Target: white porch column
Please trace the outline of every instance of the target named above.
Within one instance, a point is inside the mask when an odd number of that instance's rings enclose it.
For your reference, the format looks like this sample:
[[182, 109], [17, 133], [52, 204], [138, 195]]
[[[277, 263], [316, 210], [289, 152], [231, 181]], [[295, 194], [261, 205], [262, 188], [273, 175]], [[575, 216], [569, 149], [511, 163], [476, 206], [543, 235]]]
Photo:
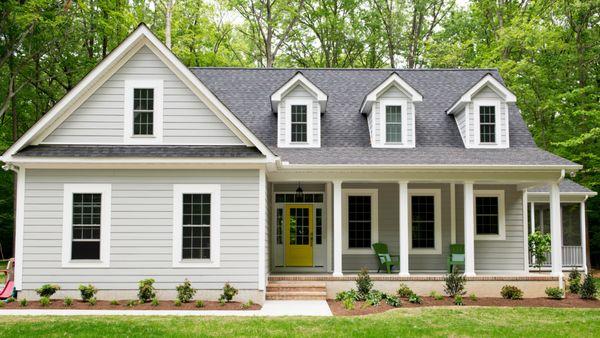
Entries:
[[408, 198], [408, 181], [399, 181], [399, 246], [400, 268], [399, 276], [409, 276], [409, 222], [408, 207], [409, 203]]
[[551, 256], [552, 276], [562, 276], [562, 234], [561, 217], [560, 196], [558, 183], [553, 182], [550, 186], [550, 213], [551, 247]]
[[580, 202], [580, 225], [581, 239], [582, 261], [583, 268], [586, 274], [587, 274], [588, 270], [587, 265], [587, 239], [586, 222], [585, 201], [581, 201], [583, 202]]
[[531, 233], [533, 233], [535, 232], [535, 203], [533, 202], [531, 202], [530, 211], [530, 219], [531, 225], [530, 223]]
[[334, 239], [333, 248], [334, 253], [333, 260], [333, 276], [343, 276], [342, 269], [342, 211], [342, 181], [332, 181], [333, 189], [333, 241]]
[[464, 235], [465, 257], [465, 276], [475, 276], [474, 249], [474, 236], [475, 232], [474, 217], [474, 205], [473, 182], [464, 182]]

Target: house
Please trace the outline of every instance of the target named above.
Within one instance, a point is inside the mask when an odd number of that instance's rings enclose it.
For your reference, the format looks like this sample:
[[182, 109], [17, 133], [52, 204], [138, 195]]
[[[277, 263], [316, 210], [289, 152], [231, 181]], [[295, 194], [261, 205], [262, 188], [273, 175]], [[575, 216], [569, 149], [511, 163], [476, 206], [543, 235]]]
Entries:
[[[269, 284], [294, 281], [318, 282], [328, 295], [349, 285], [360, 268], [378, 269], [371, 245], [377, 242], [387, 243], [390, 253], [400, 255], [400, 268], [391, 275], [373, 274], [378, 289], [395, 289], [401, 280], [422, 293], [441, 288], [451, 243], [464, 243], [465, 267], [469, 290], [481, 296], [496, 295], [503, 284], [521, 285], [527, 296], [542, 295], [545, 286], [562, 284], [564, 253], [560, 202], [580, 202], [578, 265], [586, 269], [584, 197], [596, 194], [564, 178], [582, 167], [536, 147], [517, 107], [515, 95], [508, 90], [496, 70], [284, 69], [187, 68], [142, 24], [1, 156], [6, 168], [17, 172], [16, 255], [15, 287], [28, 298], [35, 298], [33, 290], [46, 282], [60, 284], [64, 295], [76, 296], [78, 285], [92, 283], [100, 290], [99, 298], [134, 298], [139, 279], [154, 278], [161, 297], [174, 297], [175, 287], [187, 277], [204, 297], [216, 297], [225, 281], [239, 288], [241, 298], [264, 301]], [[550, 273], [531, 273], [527, 244], [530, 221], [552, 235]], [[536, 214], [545, 202], [544, 221]], [[271, 297], [287, 297], [276, 292]]]

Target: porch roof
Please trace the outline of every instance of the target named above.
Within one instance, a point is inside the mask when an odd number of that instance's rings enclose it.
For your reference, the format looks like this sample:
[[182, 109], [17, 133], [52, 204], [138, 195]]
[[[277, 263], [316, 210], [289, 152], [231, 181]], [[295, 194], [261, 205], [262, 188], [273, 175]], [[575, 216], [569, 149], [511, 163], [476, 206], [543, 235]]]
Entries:
[[[560, 182], [559, 187], [560, 192], [563, 193], [579, 194], [584, 195], [595, 196], [597, 193], [569, 179], [565, 179]], [[542, 193], [549, 194], [550, 189], [548, 185], [538, 187], [527, 190], [530, 193]]]

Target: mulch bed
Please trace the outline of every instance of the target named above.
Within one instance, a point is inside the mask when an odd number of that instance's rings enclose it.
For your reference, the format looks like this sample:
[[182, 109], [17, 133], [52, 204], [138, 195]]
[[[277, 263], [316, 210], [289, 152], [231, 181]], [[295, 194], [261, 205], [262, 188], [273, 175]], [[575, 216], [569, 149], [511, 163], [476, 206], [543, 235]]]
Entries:
[[[527, 298], [520, 300], [509, 300], [501, 298], [479, 298], [475, 301], [471, 300], [467, 295], [463, 297], [464, 306], [482, 306], [505, 307], [542, 307], [565, 308], [600, 308], [600, 300], [587, 300], [581, 299], [576, 295], [568, 294], [565, 299], [557, 300], [546, 298]], [[365, 315], [384, 312], [389, 310], [396, 309], [383, 301], [377, 306], [370, 306], [364, 307], [364, 302], [355, 302], [355, 310], [348, 310], [343, 307], [343, 303], [333, 300], [327, 300], [333, 314], [337, 316], [348, 316]], [[446, 297], [441, 300], [436, 300], [431, 297], [422, 297], [423, 301], [422, 304], [415, 304], [408, 302], [408, 299], [403, 298], [401, 308], [435, 307], [440, 306], [454, 306], [453, 298]]]
[[200, 308], [196, 308], [196, 302], [184, 303], [179, 307], [175, 306], [173, 301], [160, 301], [159, 306], [152, 306], [151, 303], [137, 304], [134, 306], [127, 306], [128, 300], [120, 300], [118, 305], [111, 305], [109, 301], [98, 300], [95, 306], [93, 306], [80, 300], [74, 300], [71, 306], [65, 306], [62, 299], [54, 299], [49, 306], [44, 307], [37, 301], [29, 301], [26, 307], [21, 307], [18, 301], [7, 303], [0, 310], [5, 309], [66, 309], [89, 310], [195, 310], [199, 311], [214, 310], [260, 310], [262, 305], [255, 304], [245, 309], [242, 308], [242, 303], [238, 302], [230, 302], [222, 305], [216, 301], [204, 301], [204, 307]]

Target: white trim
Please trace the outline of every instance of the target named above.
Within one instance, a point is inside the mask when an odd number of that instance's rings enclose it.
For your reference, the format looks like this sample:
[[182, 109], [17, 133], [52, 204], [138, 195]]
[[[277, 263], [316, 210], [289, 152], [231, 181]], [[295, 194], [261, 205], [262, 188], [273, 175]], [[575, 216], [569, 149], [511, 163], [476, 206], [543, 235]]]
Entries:
[[529, 272], [530, 263], [529, 262], [528, 239], [528, 219], [527, 215], [528, 209], [527, 190], [525, 189], [522, 193], [522, 208], [523, 230], [523, 241], [524, 267], [523, 269], [525, 273]]
[[474, 95], [480, 91], [483, 87], [487, 86], [499, 95], [506, 102], [516, 102], [516, 97], [513, 93], [509, 91], [507, 87], [494, 78], [492, 75], [489, 74], [484, 77], [472, 87], [464, 94], [463, 94], [459, 100], [455, 103], [447, 110], [447, 114], [453, 114], [456, 110], [460, 109], [467, 103], [471, 102]]
[[[473, 198], [473, 202], [474, 228], [475, 240], [506, 240], [505, 208], [505, 194], [504, 190], [474, 190]], [[498, 197], [498, 234], [477, 234], [476, 209], [476, 197]]]
[[550, 222], [551, 244], [551, 264], [552, 276], [560, 276], [560, 287], [562, 287], [562, 271], [563, 267], [562, 260], [562, 217], [560, 201], [559, 186], [559, 182], [552, 182], [550, 185]]
[[372, 91], [367, 94], [360, 109], [361, 113], [365, 114], [370, 112], [373, 104], [378, 98], [378, 96], [392, 86], [396, 86], [400, 90], [408, 95], [412, 102], [421, 102], [423, 99], [422, 95], [413, 88], [400, 77], [397, 73], [392, 73], [388, 78]]
[[451, 244], [456, 244], [456, 184], [454, 183], [450, 183], [450, 205], [451, 211], [450, 209], [451, 225]]
[[408, 207], [409, 203], [408, 190], [408, 183], [407, 179], [402, 181], [398, 181], [399, 191], [399, 257], [400, 263], [399, 272], [399, 276], [406, 277], [410, 276], [409, 269], [409, 216]]
[[463, 185], [463, 189], [464, 227], [464, 235], [465, 257], [465, 276], [475, 276], [475, 247], [474, 243], [475, 239], [475, 199], [473, 182], [469, 181], [465, 181]]
[[312, 94], [320, 104], [321, 113], [324, 113], [327, 101], [328, 96], [315, 85], [305, 77], [302, 73], [298, 72], [289, 80], [287, 82], [271, 95], [272, 109], [274, 112], [278, 112], [279, 103], [282, 101], [286, 94], [298, 85], [300, 85]]
[[[164, 99], [163, 80], [124, 80], [124, 137], [124, 144], [162, 144], [163, 140], [163, 101]], [[133, 135], [133, 126], [134, 116], [133, 112], [134, 88], [154, 89], [153, 133], [147, 136]]]
[[[502, 123], [501, 116], [502, 114], [500, 108], [501, 108], [501, 104], [500, 100], [490, 99], [477, 99], [473, 101], [474, 113], [473, 111], [474, 125], [474, 131], [475, 135], [474, 140], [475, 144], [470, 148], [507, 148], [509, 144], [502, 142], [502, 138], [500, 124]], [[495, 129], [495, 142], [481, 142], [480, 119], [480, 106], [493, 106], [495, 110], [495, 121], [494, 125]], [[508, 133], [508, 126], [507, 131]]]
[[[112, 204], [111, 189], [111, 184], [64, 184], [63, 189], [63, 218], [62, 241], [62, 268], [95, 268], [102, 267], [106, 268], [110, 266], [110, 255], [111, 223], [112, 217], [111, 210]], [[101, 214], [100, 237], [100, 260], [71, 260], [72, 246], [72, 229], [73, 193], [101, 193]]]
[[342, 232], [343, 234], [342, 219], [342, 206], [343, 202], [342, 193], [342, 180], [336, 180], [332, 182], [333, 194], [332, 198], [333, 210], [333, 250], [334, 254], [333, 259], [333, 276], [343, 276], [342, 268], [343, 248]]
[[[303, 148], [320, 147], [320, 139], [314, 140], [314, 117], [313, 100], [301, 98], [292, 98], [285, 100], [285, 141], [283, 144], [278, 144], [278, 147], [297, 148]], [[294, 105], [305, 105], [307, 108], [307, 142], [292, 142], [291, 137], [291, 107]], [[320, 135], [320, 119], [316, 127], [319, 135]], [[280, 125], [279, 121], [280, 117], [278, 117], [278, 126]]]
[[[409, 232], [409, 242], [410, 254], [423, 255], [441, 254], [442, 241], [441, 220], [442, 216], [441, 207], [441, 189], [408, 189], [408, 207], [409, 221], [410, 223], [408, 228]], [[412, 229], [413, 228], [412, 221], [412, 196], [434, 196], [434, 248], [412, 248]]]
[[15, 273], [14, 277], [15, 287], [18, 290], [22, 290], [23, 276], [23, 263], [24, 241], [24, 219], [25, 197], [25, 189], [26, 169], [20, 167], [17, 171], [17, 180], [16, 203], [15, 226], [15, 250], [14, 248], [15, 256]]
[[[379, 110], [380, 134], [380, 141], [377, 147], [388, 148], [410, 148], [415, 147], [413, 143], [408, 141], [408, 101], [404, 99], [387, 98], [380, 100]], [[386, 137], [386, 127], [387, 123], [386, 110], [386, 106], [401, 106], [401, 116], [402, 122], [401, 127], [402, 139], [400, 143], [392, 142], [387, 142]]]
[[326, 249], [326, 255], [327, 271], [333, 272], [333, 255], [330, 254], [333, 252], [333, 218], [332, 207], [333, 203], [332, 199], [333, 197], [332, 193], [333, 189], [332, 184], [328, 182], [329, 183], [325, 183], [325, 193], [324, 200], [326, 212]]
[[342, 225], [343, 229], [342, 233], [343, 245], [343, 254], [373, 254], [372, 248], [349, 248], [348, 223], [348, 196], [371, 196], [371, 243], [378, 243], [378, 189], [342, 189]]
[[580, 203], [580, 234], [581, 238], [582, 258], [582, 264], [586, 275], [588, 271], [587, 260], [587, 238], [586, 215], [586, 211], [585, 200]]
[[265, 290], [266, 286], [266, 279], [267, 275], [266, 270], [266, 245], [268, 245], [266, 238], [266, 229], [267, 225], [266, 216], [266, 205], [267, 201], [266, 186], [266, 177], [265, 170], [261, 169], [259, 172], [259, 181], [258, 220], [258, 290]]
[[[220, 184], [173, 184], [173, 237], [172, 242], [173, 246], [172, 261], [172, 265], [176, 268], [187, 267], [210, 268], [216, 268], [220, 267], [220, 244], [221, 190]], [[211, 194], [211, 213], [210, 217], [211, 221], [210, 228], [210, 259], [182, 260], [182, 229], [183, 193]]]

